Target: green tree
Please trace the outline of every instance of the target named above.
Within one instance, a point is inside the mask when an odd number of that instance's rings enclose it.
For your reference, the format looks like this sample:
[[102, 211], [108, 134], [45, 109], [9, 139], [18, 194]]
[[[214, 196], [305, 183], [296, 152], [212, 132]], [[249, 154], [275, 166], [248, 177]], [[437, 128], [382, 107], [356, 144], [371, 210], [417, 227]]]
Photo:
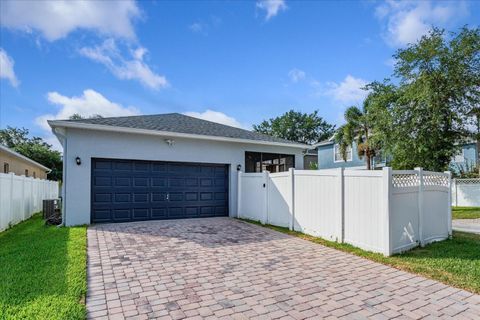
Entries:
[[340, 126], [335, 134], [335, 140], [339, 145], [340, 151], [345, 161], [347, 157], [347, 148], [352, 148], [354, 141], [356, 145], [359, 157], [365, 159], [366, 166], [367, 170], [371, 170], [372, 161], [378, 150], [378, 146], [375, 144], [375, 140], [373, 138], [373, 129], [371, 117], [368, 108], [368, 99], [366, 99], [361, 110], [355, 106], [349, 107], [345, 112], [344, 118], [345, 116], [346, 124]]
[[408, 169], [418, 166], [437, 171], [446, 170], [452, 158], [458, 151], [459, 146], [471, 133], [471, 111], [480, 104], [480, 30], [463, 28], [457, 33], [446, 34], [444, 30], [434, 29], [427, 35], [422, 37], [418, 42], [398, 51], [394, 56], [396, 62], [394, 75], [399, 81], [398, 86], [394, 86], [388, 81], [382, 84], [376, 83], [371, 84], [370, 88], [374, 94], [375, 110], [372, 114], [378, 113], [373, 123], [376, 133], [392, 157], [392, 167], [400, 169]]
[[48, 174], [48, 178], [54, 180], [61, 180], [62, 176], [62, 158], [60, 152], [52, 149], [52, 146], [39, 137], [29, 137], [29, 130], [25, 128], [17, 128], [9, 126], [5, 129], [0, 130], [0, 144], [1, 144], [53, 170]]
[[69, 120], [73, 120], [90, 119], [96, 119], [103, 118], [103, 116], [99, 114], [94, 114], [90, 116], [86, 117], [81, 115], [77, 113], [75, 113], [69, 117]]
[[308, 144], [313, 144], [329, 138], [334, 133], [335, 126], [328, 123], [321, 117], [318, 114], [317, 110], [309, 114], [291, 110], [280, 116], [266, 120], [257, 125], [253, 125], [253, 130], [262, 133], [296, 142]]

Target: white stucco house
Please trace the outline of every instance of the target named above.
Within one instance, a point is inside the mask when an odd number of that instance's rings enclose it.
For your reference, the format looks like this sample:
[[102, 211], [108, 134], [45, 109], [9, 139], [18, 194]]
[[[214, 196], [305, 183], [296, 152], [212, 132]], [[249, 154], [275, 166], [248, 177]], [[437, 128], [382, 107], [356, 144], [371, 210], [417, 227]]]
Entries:
[[74, 120], [56, 120], [48, 122], [63, 147], [63, 221], [67, 226], [92, 223], [221, 216], [235, 216], [237, 205], [237, 171], [258, 172], [265, 170], [276, 172], [286, 171], [290, 168], [303, 169], [303, 153], [309, 146], [180, 114], [169, 114]]

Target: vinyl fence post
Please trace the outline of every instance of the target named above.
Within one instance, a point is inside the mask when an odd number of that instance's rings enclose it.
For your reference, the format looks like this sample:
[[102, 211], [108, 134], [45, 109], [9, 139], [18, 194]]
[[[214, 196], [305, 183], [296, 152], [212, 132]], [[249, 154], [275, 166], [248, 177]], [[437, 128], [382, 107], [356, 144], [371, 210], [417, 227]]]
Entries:
[[9, 224], [9, 223], [13, 221], [15, 217], [14, 206], [13, 200], [14, 200], [14, 176], [14, 172], [10, 173], [10, 194], [9, 209], [7, 213], [6, 225], [5, 226], [6, 228]]
[[22, 220], [26, 219], [25, 215], [26, 209], [25, 192], [25, 184], [26, 176], [22, 176], [22, 185], [21, 183], [22, 189], [22, 210], [23, 210], [22, 214], [23, 218]]
[[294, 230], [295, 224], [295, 185], [294, 183], [295, 179], [294, 174], [295, 176], [295, 169], [293, 168], [289, 168], [289, 182], [288, 182], [290, 186], [289, 203], [289, 210], [291, 217], [289, 224], [289, 230]]
[[237, 171], [237, 210], [236, 217], [239, 218], [240, 218], [241, 207], [242, 195], [241, 188], [242, 190], [242, 171], [238, 170], [240, 171]]
[[454, 181], [455, 187], [455, 206], [458, 206], [458, 191], [457, 180], [455, 177]]
[[268, 202], [268, 197], [269, 177], [269, 171], [263, 171], [263, 179], [264, 199], [264, 213], [263, 224], [268, 224], [268, 207], [269, 209]]
[[383, 193], [384, 209], [384, 250], [383, 254], [386, 256], [391, 256], [393, 252], [393, 247], [391, 237], [391, 221], [390, 217], [391, 209], [390, 211], [391, 197], [392, 171], [391, 167], [383, 167], [383, 185], [384, 195]]
[[451, 186], [452, 181], [451, 177], [452, 175], [450, 171], [446, 171], [443, 173], [447, 174], [448, 192], [448, 209], [447, 213], [448, 229], [448, 236], [451, 237], [452, 237], [452, 184]]
[[340, 237], [339, 242], [342, 243], [344, 242], [345, 234], [345, 200], [344, 179], [344, 169], [343, 167], [338, 169], [339, 171], [339, 198], [340, 204], [339, 202], [340, 208], [340, 225], [341, 223]]
[[423, 247], [424, 245], [423, 233], [424, 215], [424, 183], [423, 172], [423, 168], [419, 167], [414, 168], [418, 173], [419, 184], [418, 195], [418, 210], [419, 238], [420, 246]]

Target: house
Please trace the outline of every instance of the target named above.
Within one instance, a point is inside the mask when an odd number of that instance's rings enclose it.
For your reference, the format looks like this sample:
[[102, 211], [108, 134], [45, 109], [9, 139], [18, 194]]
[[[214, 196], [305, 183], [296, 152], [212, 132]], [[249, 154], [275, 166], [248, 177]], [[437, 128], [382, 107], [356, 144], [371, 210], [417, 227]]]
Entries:
[[[365, 159], [358, 156], [355, 141], [347, 151], [347, 158], [345, 161], [340, 152], [338, 144], [336, 144], [333, 137], [329, 139], [316, 144], [312, 146], [318, 153], [318, 169], [344, 168], [353, 169], [366, 169]], [[453, 158], [450, 167], [454, 170], [459, 170], [467, 171], [473, 169], [480, 162], [479, 159], [480, 155], [477, 142], [473, 140], [470, 140], [463, 144], [460, 153]], [[384, 167], [386, 162], [385, 157], [379, 156], [374, 157], [372, 165], [375, 168], [379, 168]]]
[[222, 216], [235, 216], [237, 209], [237, 171], [258, 172], [265, 170], [272, 172], [286, 171], [290, 168], [303, 169], [303, 153], [309, 146], [270, 136], [199, 119], [176, 113], [167, 114], [74, 120], [57, 120], [48, 122], [63, 147], [63, 204], [65, 225], [73, 225], [103, 222], [122, 222], [144, 220]]
[[43, 165], [24, 156], [4, 146], [0, 145], [0, 164], [3, 169], [1, 172], [6, 174], [11, 173], [18, 175], [23, 175], [27, 177], [30, 177], [42, 179], [47, 179], [47, 175], [51, 170]]
[[[318, 169], [346, 168], [349, 169], [366, 169], [365, 158], [360, 158], [357, 151], [357, 147], [355, 141], [352, 145], [352, 147], [348, 147], [346, 161], [342, 155], [339, 146], [335, 141], [333, 137], [329, 139], [318, 143], [312, 146], [318, 153]], [[385, 166], [385, 159], [382, 159], [379, 155], [373, 159], [372, 167], [379, 168]]]
[[474, 140], [469, 140], [463, 144], [461, 149], [459, 153], [453, 158], [450, 166], [452, 170], [461, 171], [468, 171], [474, 169], [480, 162], [480, 155], [479, 144]]

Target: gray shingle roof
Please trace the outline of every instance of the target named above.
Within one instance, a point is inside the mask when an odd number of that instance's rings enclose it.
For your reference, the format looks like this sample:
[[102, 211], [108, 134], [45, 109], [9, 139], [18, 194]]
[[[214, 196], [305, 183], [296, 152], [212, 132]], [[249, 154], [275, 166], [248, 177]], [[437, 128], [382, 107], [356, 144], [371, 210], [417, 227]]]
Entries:
[[239, 139], [279, 143], [295, 144], [299, 143], [292, 141], [278, 138], [263, 134], [221, 124], [192, 117], [177, 113], [170, 113], [168, 114], [147, 115], [135, 116], [116, 117], [68, 120], [64, 121], [71, 122], [119, 127], [171, 132], [177, 133], [190, 134]]

